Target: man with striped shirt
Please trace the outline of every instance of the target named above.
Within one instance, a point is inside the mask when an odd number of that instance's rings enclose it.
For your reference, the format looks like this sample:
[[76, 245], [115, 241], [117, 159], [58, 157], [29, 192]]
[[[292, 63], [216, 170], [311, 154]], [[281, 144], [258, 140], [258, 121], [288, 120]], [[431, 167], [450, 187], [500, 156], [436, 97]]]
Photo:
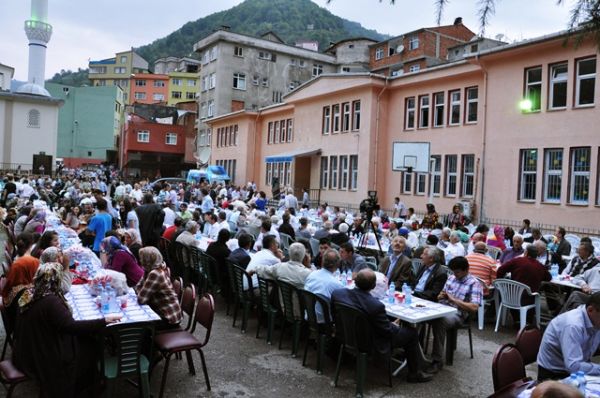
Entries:
[[466, 256], [466, 258], [469, 264], [469, 271], [471, 275], [480, 279], [485, 283], [484, 290], [484, 296], [487, 296], [489, 292], [488, 289], [496, 278], [496, 263], [492, 258], [487, 256], [487, 245], [483, 242], [477, 242], [474, 246], [474, 252]]

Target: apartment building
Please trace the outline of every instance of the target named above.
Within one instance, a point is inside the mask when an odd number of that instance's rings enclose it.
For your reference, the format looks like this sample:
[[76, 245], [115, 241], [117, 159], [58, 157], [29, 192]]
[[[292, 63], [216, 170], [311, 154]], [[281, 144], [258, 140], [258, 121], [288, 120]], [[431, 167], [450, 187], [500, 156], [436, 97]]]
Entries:
[[136, 74], [132, 74], [130, 81], [130, 91], [129, 98], [131, 99], [130, 103], [151, 104], [166, 104], [169, 93], [169, 86], [170, 80], [168, 75], [149, 73], [140, 73]]
[[171, 57], [157, 59], [154, 64], [154, 73], [167, 75], [169, 79], [169, 86], [167, 102], [168, 105], [174, 105], [181, 102], [195, 101], [199, 88], [199, 74], [201, 65], [200, 61], [186, 57], [181, 58]]
[[[209, 140], [214, 158], [223, 161], [236, 160], [238, 181], [254, 181], [268, 193], [275, 177], [281, 185], [320, 191], [320, 201], [345, 206], [357, 206], [370, 189], [378, 191], [381, 207], [390, 208], [396, 195], [407, 204], [423, 212], [427, 203], [433, 202], [440, 213], [448, 213], [456, 202], [464, 203], [476, 221], [518, 225], [524, 217], [548, 228], [557, 224], [581, 233], [600, 234], [597, 223], [600, 205], [600, 136], [595, 126], [600, 125], [600, 114], [595, 106], [600, 100], [600, 85], [597, 78], [598, 49], [590, 37], [575, 47], [572, 41], [564, 47], [565, 31], [539, 38], [468, 52], [458, 60], [426, 68], [414, 73], [393, 77], [370, 74], [323, 74], [285, 96], [283, 103], [253, 110], [241, 110], [212, 118], [209, 122], [213, 132]], [[432, 167], [425, 174], [400, 170], [393, 164], [395, 143], [428, 143]]]
[[124, 100], [126, 104], [130, 104], [134, 101], [130, 96], [130, 74], [148, 73], [148, 62], [133, 50], [129, 50], [122, 52], [116, 53], [114, 57], [96, 61], [90, 61], [88, 67], [89, 68], [88, 77], [93, 86], [106, 86], [117, 85], [121, 87], [125, 93]]

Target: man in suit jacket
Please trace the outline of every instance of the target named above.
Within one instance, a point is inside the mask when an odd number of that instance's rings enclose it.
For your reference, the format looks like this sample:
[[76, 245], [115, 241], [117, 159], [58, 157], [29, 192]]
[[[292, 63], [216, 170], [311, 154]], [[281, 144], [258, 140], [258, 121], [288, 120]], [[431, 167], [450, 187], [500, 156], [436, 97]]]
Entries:
[[245, 269], [248, 265], [251, 259], [249, 254], [250, 248], [252, 244], [252, 236], [245, 233], [241, 233], [238, 238], [238, 248], [231, 252], [227, 258], [227, 260], [235, 263], [241, 267]]
[[161, 207], [157, 204], [154, 203], [154, 196], [150, 193], [146, 193], [143, 198], [143, 204], [135, 209], [139, 222], [139, 228], [142, 240], [143, 246], [151, 246], [158, 247], [163, 228], [163, 222], [165, 214]]
[[402, 347], [405, 351], [409, 370], [407, 382], [424, 382], [432, 380], [432, 376], [419, 370], [418, 339], [416, 329], [400, 327], [397, 322], [390, 322], [387, 317], [385, 305], [369, 293], [376, 286], [376, 276], [373, 270], [363, 269], [356, 275], [355, 282], [356, 289], [341, 288], [332, 292], [332, 311], [335, 315], [335, 307], [337, 303], [354, 308], [364, 313], [367, 317], [371, 326], [374, 350], [379, 354], [388, 355], [391, 348]]
[[447, 279], [447, 271], [446, 267], [442, 265], [435, 247], [426, 247], [421, 255], [422, 265], [415, 278], [413, 284], [414, 292], [414, 296], [431, 301], [437, 301], [437, 297], [444, 287]]
[[405, 283], [410, 283], [412, 278], [412, 261], [405, 255], [403, 253], [406, 247], [406, 241], [404, 237], [396, 236], [391, 243], [392, 252], [390, 256], [386, 256], [382, 261], [380, 268], [380, 272], [384, 274], [388, 279], [388, 283], [394, 282], [397, 290], [401, 290], [402, 285]]

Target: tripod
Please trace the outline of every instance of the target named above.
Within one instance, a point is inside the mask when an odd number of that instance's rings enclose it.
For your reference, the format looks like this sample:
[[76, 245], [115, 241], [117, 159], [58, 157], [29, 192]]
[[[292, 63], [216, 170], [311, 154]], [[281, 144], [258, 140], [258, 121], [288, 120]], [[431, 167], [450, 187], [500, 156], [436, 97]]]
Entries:
[[366, 212], [366, 220], [363, 229], [364, 229], [364, 233], [361, 239], [358, 244], [358, 248], [363, 249], [367, 248], [367, 242], [369, 229], [372, 230], [376, 240], [380, 253], [383, 253], [379, 237], [372, 221], [373, 211], [372, 209]]

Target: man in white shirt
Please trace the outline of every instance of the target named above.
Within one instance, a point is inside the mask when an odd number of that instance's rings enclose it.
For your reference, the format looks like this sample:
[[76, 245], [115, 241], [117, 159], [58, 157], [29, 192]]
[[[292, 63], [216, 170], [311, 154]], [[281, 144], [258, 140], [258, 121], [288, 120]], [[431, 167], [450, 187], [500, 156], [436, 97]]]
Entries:
[[292, 189], [289, 189], [285, 198], [285, 208], [287, 209], [291, 208], [296, 209], [298, 206], [298, 201], [294, 194]]
[[444, 250], [445, 260], [447, 265], [450, 260], [456, 257], [461, 256], [465, 256], [465, 251], [464, 247], [460, 242], [460, 236], [457, 231], [453, 231], [450, 235], [450, 241]]
[[163, 224], [165, 227], [169, 227], [173, 225], [176, 217], [177, 217], [176, 213], [169, 207], [169, 201], [165, 201], [162, 205], [163, 207], [163, 211], [165, 215], [164, 217]]
[[141, 203], [143, 197], [143, 193], [141, 189], [140, 190], [140, 185], [137, 183], [134, 184], [134, 188], [131, 192], [130, 195], [136, 202]]
[[275, 229], [274, 231], [272, 224], [270, 220], [264, 220], [261, 225], [260, 232], [256, 240], [254, 247], [254, 251], [260, 251], [262, 248], [262, 242], [264, 238], [269, 235], [274, 236], [277, 243], [281, 242], [280, 241], [279, 232]]
[[[255, 265], [254, 270], [260, 277], [284, 281], [293, 285], [297, 288], [303, 289], [306, 279], [311, 272], [310, 263], [310, 257], [306, 257], [306, 249], [304, 245], [300, 243], [292, 243], [289, 248], [289, 261], [272, 265], [264, 264]], [[304, 262], [308, 259], [309, 266], [307, 267]]]
[[250, 273], [255, 272], [259, 269], [280, 263], [283, 258], [283, 252], [279, 249], [279, 245], [275, 239], [275, 237], [271, 235], [266, 235], [261, 242], [262, 249], [253, 255], [246, 271]]
[[218, 219], [217, 223], [213, 226], [213, 233], [215, 229], [218, 236], [218, 232], [222, 229], [226, 229], [228, 231], [230, 231], [229, 225], [227, 221], [227, 216], [225, 212], [221, 211], [218, 215]]
[[35, 192], [34, 188], [32, 187], [27, 179], [24, 179], [20, 189], [17, 187], [20, 198], [22, 198], [29, 199]]

